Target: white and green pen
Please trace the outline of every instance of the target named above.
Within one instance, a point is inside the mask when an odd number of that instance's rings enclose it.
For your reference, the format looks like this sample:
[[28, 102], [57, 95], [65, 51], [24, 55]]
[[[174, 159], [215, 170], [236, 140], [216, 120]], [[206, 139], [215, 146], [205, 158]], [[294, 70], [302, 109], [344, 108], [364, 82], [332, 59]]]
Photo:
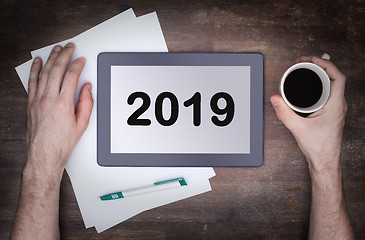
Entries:
[[100, 197], [101, 202], [102, 201], [115, 200], [117, 199], [129, 197], [142, 194], [163, 190], [180, 187], [187, 186], [187, 184], [184, 178], [180, 177], [181, 178], [177, 178], [158, 182], [155, 182], [153, 185], [146, 187], [120, 192], [111, 193]]

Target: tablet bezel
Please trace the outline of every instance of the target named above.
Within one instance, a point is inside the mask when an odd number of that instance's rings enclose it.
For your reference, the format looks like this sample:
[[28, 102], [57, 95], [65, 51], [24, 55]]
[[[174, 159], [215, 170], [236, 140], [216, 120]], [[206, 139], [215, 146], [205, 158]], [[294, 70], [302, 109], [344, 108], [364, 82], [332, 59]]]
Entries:
[[[257, 167], [263, 165], [263, 121], [264, 67], [264, 59], [262, 54], [258, 53], [188, 53], [154, 52], [103, 52], [98, 55], [97, 64], [97, 161], [100, 166], [133, 166], [156, 167], [248, 167]], [[110, 153], [110, 147], [111, 141], [110, 134], [111, 123], [110, 118], [111, 105], [110, 103], [111, 89], [111, 66], [250, 66], [250, 154], [212, 154], [180, 153], [173, 154], [167, 153]]]

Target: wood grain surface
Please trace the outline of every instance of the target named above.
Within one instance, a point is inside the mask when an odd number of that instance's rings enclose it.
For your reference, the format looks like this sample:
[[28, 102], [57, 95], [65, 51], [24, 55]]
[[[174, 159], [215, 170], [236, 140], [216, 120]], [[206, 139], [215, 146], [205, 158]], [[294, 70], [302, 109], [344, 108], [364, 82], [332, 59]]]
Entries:
[[87, 0], [75, 1], [69, 0], [57, 1], [35, 0], [1, 0], [0, 5], [0, 209], [0, 239], [7, 239], [10, 233], [19, 195], [21, 170], [26, 157], [25, 128], [27, 95], [14, 69], [18, 65], [30, 59], [29, 51], [72, 37], [125, 10], [132, 7], [139, 16], [156, 10], [170, 51], [229, 52], [261, 52], [265, 59], [265, 92], [264, 96], [265, 126], [265, 162], [261, 168], [215, 168], [217, 176], [210, 180], [213, 191], [142, 213], [100, 234], [93, 229], [85, 229], [69, 178], [65, 172], [61, 187], [60, 212], [61, 239], [278, 239], [306, 239], [308, 235], [310, 200], [310, 180], [307, 163], [291, 134], [276, 117], [269, 101], [271, 95], [278, 92], [279, 79], [285, 70], [301, 55], [319, 55], [325, 52], [330, 53], [332, 61], [347, 75], [346, 98], [349, 106], [344, 131], [342, 158], [343, 179], [350, 217], [358, 239], [365, 239], [365, 78], [365, 0], [327, 1], [263, 1], [259, 0], [247, 1], [221, 1], [153, 0], [105, 1]]

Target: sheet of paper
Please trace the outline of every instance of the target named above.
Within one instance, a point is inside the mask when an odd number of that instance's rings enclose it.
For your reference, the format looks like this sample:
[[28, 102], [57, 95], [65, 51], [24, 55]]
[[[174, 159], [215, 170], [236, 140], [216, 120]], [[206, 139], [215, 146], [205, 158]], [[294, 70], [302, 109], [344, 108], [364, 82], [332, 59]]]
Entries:
[[[27, 92], [28, 90], [28, 83], [29, 73], [33, 59], [38, 56], [42, 59], [43, 66], [45, 64], [47, 59], [50, 52], [54, 46], [59, 45], [64, 46], [66, 43], [71, 42], [80, 35], [87, 36], [89, 33], [91, 38], [93, 34], [94, 35], [98, 34], [92, 32], [103, 31], [104, 26], [106, 28], [112, 26], [115, 28], [120, 24], [127, 24], [129, 21], [136, 20], [136, 16], [131, 8], [103, 22], [80, 34], [73, 38], [58, 42], [45, 47], [32, 51], [31, 52], [32, 59], [20, 65], [15, 68], [20, 79]], [[74, 56], [71, 60], [75, 60]]]
[[30, 60], [16, 67], [15, 69], [26, 91], [27, 93], [28, 91], [28, 83], [30, 71], [32, 65], [33, 59]]
[[87, 37], [87, 36], [91, 37], [96, 36], [100, 33], [105, 33], [106, 30], [112, 28], [115, 30], [119, 24], [123, 24], [126, 25], [130, 21], [136, 20], [136, 17], [132, 9], [132, 8], [129, 9], [101, 23], [78, 35], [73, 38], [69, 39], [56, 43], [50, 45], [30, 52], [33, 59], [37, 56], [41, 57], [43, 61], [43, 64], [45, 64], [45, 61], [48, 57], [49, 53], [52, 49], [54, 46], [59, 45], [64, 46], [67, 42], [74, 41], [74, 39], [78, 38], [82, 36]]
[[[95, 226], [98, 232], [103, 231], [143, 211], [188, 197], [210, 190], [208, 178], [215, 176], [213, 168], [106, 168], [98, 166], [96, 162], [96, 104], [94, 106], [88, 129], [71, 155], [66, 168], [72, 183], [86, 227]], [[81, 86], [88, 81], [92, 83], [94, 103], [96, 103], [96, 85], [97, 81], [96, 76], [97, 54], [104, 51], [145, 51], [166, 52], [167, 49], [156, 13], [152, 13], [136, 19], [131, 9], [71, 39], [57, 44], [63, 45], [69, 41], [76, 43], [76, 49], [72, 59], [82, 56], [86, 58], [87, 62], [80, 79], [77, 95]], [[149, 196], [149, 201], [145, 201], [145, 197], [141, 196], [105, 204], [98, 200], [99, 196], [107, 193], [149, 185], [154, 182], [177, 177], [185, 177], [189, 185], [181, 191], [176, 192], [177, 189], [167, 190], [166, 193]], [[31, 61], [29, 61], [15, 68], [26, 89]], [[54, 44], [32, 52], [32, 57], [39, 56], [45, 62]]]

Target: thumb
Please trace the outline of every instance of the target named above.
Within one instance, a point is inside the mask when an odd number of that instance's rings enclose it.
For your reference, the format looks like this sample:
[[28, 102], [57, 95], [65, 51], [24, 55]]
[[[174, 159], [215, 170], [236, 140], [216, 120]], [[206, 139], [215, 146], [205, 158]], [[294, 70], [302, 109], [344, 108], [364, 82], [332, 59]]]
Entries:
[[76, 121], [78, 133], [80, 137], [84, 132], [87, 129], [89, 121], [93, 106], [93, 100], [91, 92], [91, 84], [89, 83], [85, 83], [80, 92], [78, 105], [76, 109]]
[[282, 97], [278, 95], [275, 95], [271, 96], [270, 100], [274, 109], [279, 120], [281, 120], [286, 127], [291, 131], [294, 130], [297, 125], [301, 122], [302, 118], [295, 113], [284, 101]]

